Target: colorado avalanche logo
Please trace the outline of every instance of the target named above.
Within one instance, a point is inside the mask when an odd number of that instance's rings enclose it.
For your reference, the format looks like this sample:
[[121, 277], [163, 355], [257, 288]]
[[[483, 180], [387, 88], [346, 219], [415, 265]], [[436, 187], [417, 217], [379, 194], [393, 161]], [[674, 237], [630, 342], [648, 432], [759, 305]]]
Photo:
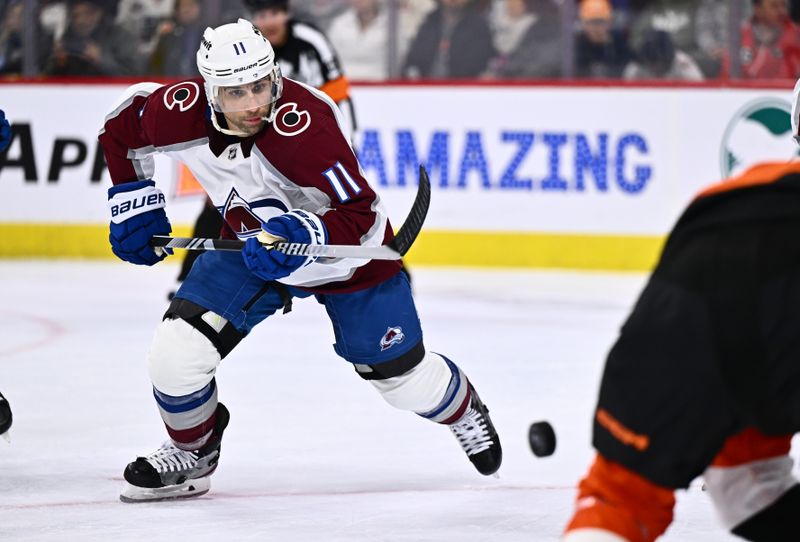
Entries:
[[239, 196], [234, 188], [229, 195], [227, 200], [224, 206], [218, 209], [225, 221], [233, 230], [239, 238], [245, 238], [253, 236], [257, 234], [261, 231], [262, 223], [267, 221], [272, 216], [266, 216], [262, 219], [253, 212], [252, 209], [267, 207], [275, 208], [278, 212], [272, 213], [276, 216], [283, 213], [288, 212], [288, 208], [279, 200], [272, 198], [256, 201], [249, 203]]
[[388, 327], [385, 335], [381, 338], [380, 342], [381, 350], [383, 351], [393, 346], [393, 345], [401, 343], [404, 339], [404, 334], [401, 327]]
[[286, 136], [295, 136], [305, 131], [310, 125], [311, 121], [310, 114], [306, 111], [298, 110], [296, 103], [291, 102], [281, 105], [276, 111], [276, 116], [273, 125], [277, 133]]
[[188, 110], [195, 104], [200, 94], [199, 86], [195, 82], [189, 81], [176, 84], [168, 88], [164, 94], [163, 101], [168, 110], [173, 110], [177, 105], [181, 112]]

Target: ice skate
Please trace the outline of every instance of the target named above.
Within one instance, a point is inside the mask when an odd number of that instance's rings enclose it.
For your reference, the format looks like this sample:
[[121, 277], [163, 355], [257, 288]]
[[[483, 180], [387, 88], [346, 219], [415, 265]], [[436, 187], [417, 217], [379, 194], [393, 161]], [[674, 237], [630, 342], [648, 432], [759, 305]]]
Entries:
[[202, 448], [196, 451], [186, 451], [175, 447], [171, 440], [166, 442], [156, 451], [145, 457], [138, 457], [135, 461], [128, 464], [124, 472], [124, 477], [127, 482], [120, 495], [121, 500], [128, 503], [149, 502], [196, 497], [207, 493], [210, 488], [210, 476], [216, 469], [220, 455], [222, 434], [229, 421], [229, 411], [219, 402], [216, 413], [216, 424], [209, 442]]
[[12, 415], [9, 403], [0, 392], [0, 434], [6, 441], [10, 442], [9, 434], [8, 432], [12, 424]]
[[499, 439], [496, 431], [489, 416], [489, 410], [481, 401], [474, 388], [470, 384], [470, 389], [472, 396], [469, 407], [463, 416], [449, 427], [459, 442], [476, 469], [483, 475], [490, 475], [495, 473], [500, 467], [502, 460], [502, 451]]

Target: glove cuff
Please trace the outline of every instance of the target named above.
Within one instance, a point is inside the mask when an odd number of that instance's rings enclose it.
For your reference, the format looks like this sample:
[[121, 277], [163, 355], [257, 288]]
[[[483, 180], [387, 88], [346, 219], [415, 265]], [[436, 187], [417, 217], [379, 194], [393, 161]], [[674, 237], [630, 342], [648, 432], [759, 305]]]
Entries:
[[328, 234], [325, 226], [318, 215], [300, 209], [294, 209], [285, 214], [298, 220], [309, 234], [310, 239], [309, 244], [316, 245], [324, 245], [328, 243]]
[[109, 189], [108, 207], [111, 214], [111, 221], [117, 225], [134, 216], [165, 207], [165, 197], [152, 180], [145, 180], [114, 186]]
[[108, 198], [110, 199], [117, 194], [133, 191], [146, 187], [155, 187], [155, 181], [148, 179], [143, 180], [128, 182], [112, 186], [108, 190]]

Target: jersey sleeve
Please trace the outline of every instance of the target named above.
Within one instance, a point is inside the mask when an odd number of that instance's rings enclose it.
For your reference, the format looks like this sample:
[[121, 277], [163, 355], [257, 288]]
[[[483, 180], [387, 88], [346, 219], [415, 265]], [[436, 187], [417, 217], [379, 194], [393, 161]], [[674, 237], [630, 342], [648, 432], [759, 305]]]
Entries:
[[206, 120], [206, 102], [202, 97], [202, 79], [198, 78], [164, 86], [154, 83], [141, 83], [128, 88], [108, 115], [98, 137], [103, 149], [113, 184], [152, 178], [154, 173], [153, 154], [177, 148], [189, 142], [207, 141]]
[[148, 111], [148, 102], [150, 97], [161, 85], [154, 83], [142, 83], [128, 88], [116, 103], [114, 108], [106, 117], [98, 138], [103, 150], [112, 181], [115, 185], [126, 182], [151, 178], [154, 172], [154, 163], [152, 155], [152, 134], [148, 134], [145, 128], [144, 117], [155, 113]]

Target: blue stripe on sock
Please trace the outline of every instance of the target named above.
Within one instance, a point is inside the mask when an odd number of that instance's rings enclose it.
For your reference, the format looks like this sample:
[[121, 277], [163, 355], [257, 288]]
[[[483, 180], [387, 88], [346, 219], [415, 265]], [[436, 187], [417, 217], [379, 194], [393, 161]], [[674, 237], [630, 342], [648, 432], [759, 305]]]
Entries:
[[206, 403], [213, 395], [216, 386], [213, 378], [206, 387], [200, 390], [191, 394], [176, 397], [165, 394], [154, 387], [153, 392], [155, 398], [160, 408], [169, 413], [180, 413], [189, 411], [199, 407]]
[[451, 371], [452, 375], [444, 398], [441, 403], [430, 412], [419, 414], [421, 416], [425, 418], [432, 418], [442, 413], [445, 409], [449, 407], [453, 400], [456, 396], [461, 385], [460, 373], [457, 367], [446, 357], [442, 355], [441, 357], [444, 359]]

